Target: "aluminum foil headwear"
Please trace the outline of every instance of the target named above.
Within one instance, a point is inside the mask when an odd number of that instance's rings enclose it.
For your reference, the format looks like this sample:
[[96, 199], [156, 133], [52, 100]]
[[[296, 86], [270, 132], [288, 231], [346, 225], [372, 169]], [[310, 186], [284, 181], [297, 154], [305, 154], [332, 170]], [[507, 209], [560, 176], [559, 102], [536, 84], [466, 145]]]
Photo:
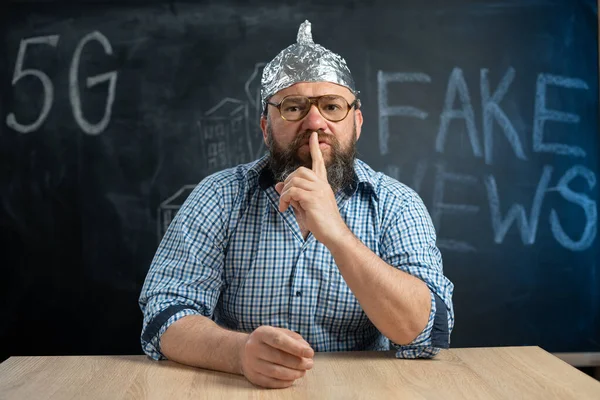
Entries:
[[329, 82], [345, 86], [356, 96], [358, 95], [352, 75], [343, 58], [320, 45], [313, 42], [310, 22], [306, 20], [301, 24], [297, 36], [297, 43], [289, 46], [283, 50], [271, 61], [264, 68], [261, 83], [261, 105], [264, 112], [268, 99], [279, 91], [299, 82]]

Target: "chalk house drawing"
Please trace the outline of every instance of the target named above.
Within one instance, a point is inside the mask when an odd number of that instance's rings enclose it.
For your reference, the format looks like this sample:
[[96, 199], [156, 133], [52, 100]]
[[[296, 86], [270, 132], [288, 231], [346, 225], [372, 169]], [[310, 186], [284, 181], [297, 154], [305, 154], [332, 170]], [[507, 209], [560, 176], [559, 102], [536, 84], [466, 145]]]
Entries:
[[[200, 117], [196, 124], [200, 136], [201, 148], [202, 168], [205, 176], [229, 167], [254, 160], [262, 155], [266, 149], [262, 141], [262, 135], [258, 122], [262, 111], [260, 107], [260, 81], [265, 62], [255, 64], [253, 71], [245, 83], [244, 88], [247, 99], [241, 100], [230, 97], [225, 97]], [[188, 184], [183, 186], [159, 205], [157, 219], [157, 238], [160, 242], [168, 227], [180, 208], [197, 184]]]

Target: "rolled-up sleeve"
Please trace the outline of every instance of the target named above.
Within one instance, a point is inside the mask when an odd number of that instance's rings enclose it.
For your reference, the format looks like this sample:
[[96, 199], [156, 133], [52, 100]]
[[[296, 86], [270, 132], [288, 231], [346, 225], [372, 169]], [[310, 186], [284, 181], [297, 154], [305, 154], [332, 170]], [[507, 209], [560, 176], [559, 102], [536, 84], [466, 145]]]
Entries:
[[451, 334], [454, 324], [454, 315], [452, 299], [454, 286], [444, 274], [441, 254], [436, 244], [436, 233], [428, 211], [419, 196], [413, 191], [409, 189], [409, 195], [405, 198], [399, 211], [385, 229], [382, 242], [382, 259], [391, 265], [420, 279], [428, 286], [430, 293], [431, 309], [427, 325], [423, 330], [410, 344], [402, 345], [390, 342], [391, 346], [395, 349], [397, 358], [430, 358], [439, 353], [440, 349], [449, 347]]
[[199, 184], [184, 203], [169, 226], [158, 248], [150, 267], [140, 294], [139, 304], [143, 314], [143, 324], [141, 336], [141, 344], [144, 352], [153, 359], [158, 360], [165, 358], [160, 349], [160, 338], [170, 325], [188, 315], [202, 315], [208, 317], [212, 316], [223, 285], [222, 276], [224, 257], [223, 243], [226, 236], [226, 222], [222, 197], [208, 180]]

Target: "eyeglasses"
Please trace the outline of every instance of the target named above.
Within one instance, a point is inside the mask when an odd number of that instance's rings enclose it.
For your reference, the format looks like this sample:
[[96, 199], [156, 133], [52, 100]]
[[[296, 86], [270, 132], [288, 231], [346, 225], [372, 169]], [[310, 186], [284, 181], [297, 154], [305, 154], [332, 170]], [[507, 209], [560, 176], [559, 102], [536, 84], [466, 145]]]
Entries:
[[310, 97], [298, 95], [290, 95], [283, 98], [279, 104], [267, 102], [267, 104], [278, 108], [282, 118], [287, 121], [298, 121], [304, 118], [308, 113], [313, 104], [316, 105], [319, 111], [323, 117], [332, 122], [338, 122], [346, 118], [350, 110], [354, 107], [360, 108], [360, 101], [356, 98], [350, 105], [343, 96], [327, 94], [322, 96]]

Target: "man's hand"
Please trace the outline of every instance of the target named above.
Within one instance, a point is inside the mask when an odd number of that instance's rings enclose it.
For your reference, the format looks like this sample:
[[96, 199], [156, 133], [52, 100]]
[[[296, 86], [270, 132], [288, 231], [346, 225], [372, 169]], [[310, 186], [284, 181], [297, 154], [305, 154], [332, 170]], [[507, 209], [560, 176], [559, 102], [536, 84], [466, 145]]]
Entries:
[[268, 388], [285, 388], [291, 386], [295, 380], [299, 379], [305, 375], [306, 371], [312, 368], [314, 352], [308, 343], [298, 334], [290, 330], [268, 326], [261, 326], [250, 334], [241, 350], [241, 372], [249, 381], [256, 385]]
[[309, 144], [312, 161], [312, 169], [301, 167], [291, 173], [285, 181], [279, 183], [274, 187], [280, 195], [279, 211], [284, 212], [291, 204], [298, 218], [315, 237], [319, 241], [326, 245], [332, 239], [337, 239], [342, 235], [350, 232], [340, 215], [335, 196], [327, 179], [327, 171], [319, 144], [317, 131], [310, 135]]

